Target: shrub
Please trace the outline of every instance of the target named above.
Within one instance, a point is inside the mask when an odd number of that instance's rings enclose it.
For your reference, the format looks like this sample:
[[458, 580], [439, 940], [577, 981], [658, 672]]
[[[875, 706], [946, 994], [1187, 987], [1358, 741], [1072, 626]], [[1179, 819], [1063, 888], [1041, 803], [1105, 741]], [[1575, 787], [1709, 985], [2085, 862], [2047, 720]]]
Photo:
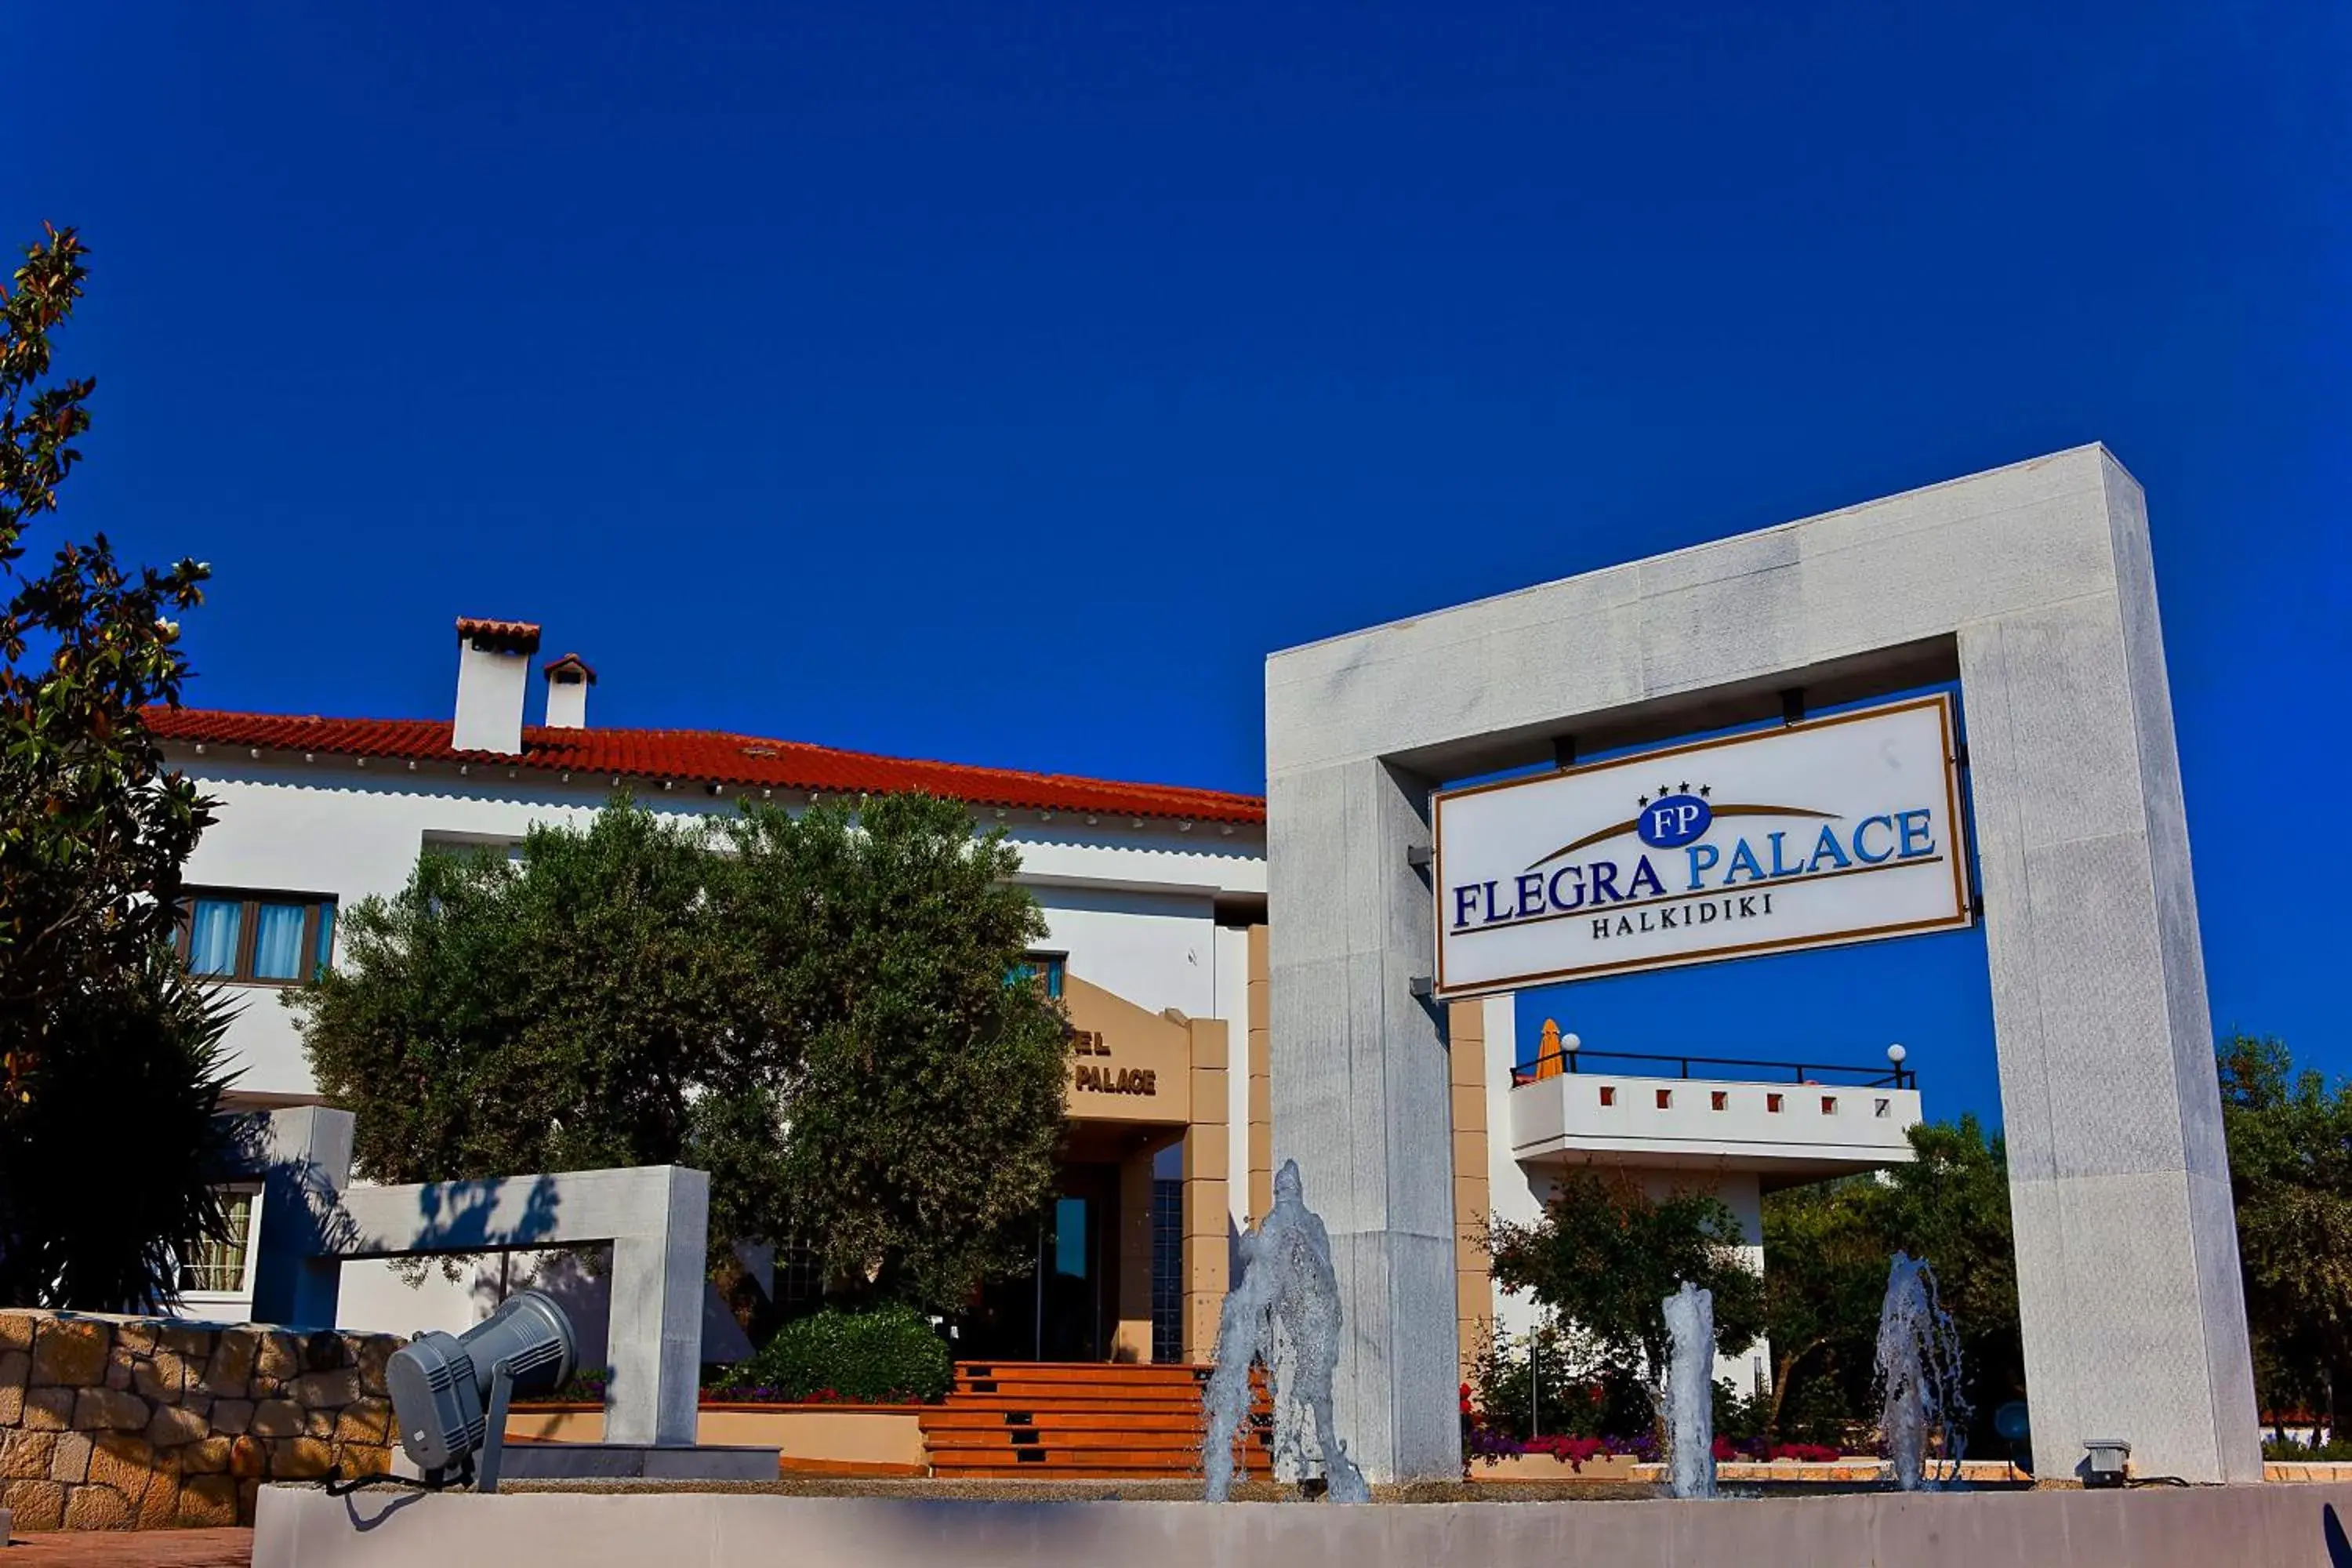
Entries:
[[905, 1305], [892, 1304], [856, 1312], [828, 1309], [785, 1325], [752, 1359], [730, 1373], [727, 1383], [773, 1389], [783, 1399], [806, 1401], [911, 1402], [935, 1400], [944, 1395], [951, 1384], [951, 1366], [946, 1343], [925, 1318]]

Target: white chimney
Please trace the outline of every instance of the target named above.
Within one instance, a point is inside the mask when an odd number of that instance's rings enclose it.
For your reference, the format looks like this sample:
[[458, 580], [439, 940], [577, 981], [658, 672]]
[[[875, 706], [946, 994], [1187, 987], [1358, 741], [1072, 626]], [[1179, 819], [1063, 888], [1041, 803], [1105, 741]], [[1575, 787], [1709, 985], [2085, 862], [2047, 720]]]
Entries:
[[545, 725], [551, 729], [586, 729], [585, 707], [587, 689], [596, 683], [596, 673], [575, 653], [567, 653], [544, 667], [546, 688]]
[[460, 617], [455, 622], [461, 649], [452, 744], [456, 750], [517, 755], [522, 752], [521, 732], [529, 663], [540, 645], [541, 626], [531, 623]]

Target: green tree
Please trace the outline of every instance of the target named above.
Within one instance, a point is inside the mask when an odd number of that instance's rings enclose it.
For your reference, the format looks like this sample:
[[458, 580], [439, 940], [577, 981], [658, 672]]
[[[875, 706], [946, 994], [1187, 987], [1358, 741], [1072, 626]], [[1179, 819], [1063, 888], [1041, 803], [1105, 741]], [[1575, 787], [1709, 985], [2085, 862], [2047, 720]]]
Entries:
[[1876, 1329], [1892, 1255], [1898, 1250], [1929, 1261], [1961, 1339], [1966, 1394], [1981, 1426], [2002, 1404], [2025, 1394], [2012, 1235], [2003, 1141], [1966, 1114], [1955, 1121], [1917, 1124], [1908, 1133], [1915, 1159], [1887, 1171], [1769, 1194], [1764, 1202], [1765, 1331], [1772, 1349], [1775, 1373], [1768, 1424], [1780, 1432], [1785, 1411], [1801, 1405], [1812, 1421], [1828, 1421], [1837, 1412], [1850, 1425], [1864, 1425], [1876, 1411], [1872, 1386]]
[[1019, 1267], [1052, 1178], [1067, 1034], [1055, 1005], [1007, 977], [1044, 929], [1034, 901], [1010, 880], [1017, 858], [999, 834], [975, 838], [964, 807], [922, 796], [814, 807], [798, 818], [763, 806], [727, 823], [680, 822], [616, 799], [585, 829], [535, 827], [520, 856], [425, 854], [400, 895], [364, 901], [345, 916], [343, 961], [292, 997], [321, 1091], [357, 1112], [355, 1163], [373, 1179], [404, 1182], [674, 1161], [712, 1172], [712, 1255], [723, 1273], [733, 1240], [764, 1239], [808, 1247], [841, 1296], [881, 1295], [938, 1310], [958, 1308], [982, 1279]]
[[[84, 295], [87, 254], [73, 229], [51, 230], [29, 247], [0, 298], [0, 1302], [122, 1307], [174, 1295], [173, 1248], [222, 1229], [213, 1185], [222, 1151], [209, 1121], [220, 1089], [217, 1012], [192, 989], [171, 950], [184, 862], [211, 816], [191, 784], [168, 768], [141, 713], [152, 704], [176, 704], [188, 672], [175, 616], [198, 605], [207, 568], [186, 559], [165, 570], [123, 566], [104, 535], [58, 546], [44, 566], [28, 565], [32, 522], [58, 509], [59, 488], [78, 463], [94, 384], [88, 377], [49, 384], [53, 334]], [[58, 1171], [88, 1163], [42, 1164], [62, 1131], [101, 1126], [135, 1157], [145, 1193], [110, 1225], [89, 1225], [55, 1199]], [[118, 1101], [114, 1083], [141, 1087]]]
[[1488, 1237], [1495, 1279], [1507, 1289], [1526, 1290], [1580, 1331], [1601, 1362], [1618, 1374], [1659, 1373], [1667, 1365], [1670, 1346], [1662, 1303], [1685, 1281], [1714, 1292], [1717, 1345], [1724, 1354], [1738, 1354], [1753, 1343], [1762, 1325], [1763, 1285], [1747, 1260], [1745, 1237], [1730, 1208], [1710, 1194], [1681, 1189], [1655, 1198], [1621, 1173], [1584, 1165], [1567, 1171], [1538, 1222], [1526, 1226], [1495, 1222]]
[[2352, 1085], [2296, 1066], [2283, 1041], [2240, 1033], [2221, 1044], [2218, 1059], [2249, 1327], [2253, 1339], [2260, 1401], [2273, 1411], [2301, 1405], [2322, 1413], [2331, 1436], [2336, 1431], [2335, 1393], [2352, 1368]]

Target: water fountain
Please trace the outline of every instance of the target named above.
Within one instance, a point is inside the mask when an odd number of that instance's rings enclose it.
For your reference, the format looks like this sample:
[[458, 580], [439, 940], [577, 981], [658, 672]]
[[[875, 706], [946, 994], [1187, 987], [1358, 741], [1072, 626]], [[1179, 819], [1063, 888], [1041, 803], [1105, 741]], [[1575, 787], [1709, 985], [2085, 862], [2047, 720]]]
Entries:
[[1213, 1372], [1203, 1392], [1208, 1427], [1202, 1448], [1206, 1500], [1225, 1501], [1235, 1475], [1235, 1437], [1252, 1405], [1251, 1365], [1263, 1359], [1271, 1380], [1275, 1424], [1273, 1448], [1277, 1479], [1304, 1480], [1319, 1459], [1329, 1501], [1369, 1502], [1370, 1489], [1337, 1436], [1332, 1409], [1332, 1383], [1339, 1351], [1340, 1310], [1328, 1234], [1322, 1221], [1304, 1204], [1302, 1181], [1295, 1161], [1286, 1161], [1274, 1180], [1274, 1206], [1256, 1232], [1241, 1237], [1243, 1279], [1223, 1301]]
[[[1969, 1408], [1960, 1390], [1961, 1357], [1956, 1328], [1941, 1306], [1935, 1274], [1927, 1262], [1898, 1252], [1892, 1258], [1876, 1345], [1877, 1375], [1884, 1392], [1881, 1418], [1892, 1476], [1899, 1489], [1908, 1491], [1958, 1485]], [[1948, 1482], [1928, 1475], [1927, 1458], [1930, 1436], [1939, 1437], [1943, 1454], [1951, 1463]]]
[[1664, 1379], [1662, 1407], [1665, 1413], [1668, 1441], [1668, 1489], [1671, 1496], [1688, 1500], [1717, 1497], [1712, 1424], [1713, 1373], [1716, 1351], [1712, 1293], [1685, 1280], [1675, 1294], [1664, 1300], [1663, 1308], [1671, 1342], [1670, 1361]]

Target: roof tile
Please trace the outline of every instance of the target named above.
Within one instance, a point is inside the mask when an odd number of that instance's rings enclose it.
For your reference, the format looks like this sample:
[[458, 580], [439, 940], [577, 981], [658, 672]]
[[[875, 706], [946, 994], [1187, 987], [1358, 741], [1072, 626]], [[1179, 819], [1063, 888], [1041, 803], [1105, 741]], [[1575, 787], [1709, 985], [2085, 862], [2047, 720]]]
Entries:
[[974, 805], [1252, 825], [1265, 822], [1265, 802], [1255, 796], [1178, 786], [1132, 784], [870, 754], [805, 743], [707, 731], [524, 728], [520, 755], [455, 750], [445, 721], [341, 719], [152, 707], [144, 713], [152, 731], [169, 743], [209, 743], [418, 762], [470, 763], [839, 794], [922, 792]]

